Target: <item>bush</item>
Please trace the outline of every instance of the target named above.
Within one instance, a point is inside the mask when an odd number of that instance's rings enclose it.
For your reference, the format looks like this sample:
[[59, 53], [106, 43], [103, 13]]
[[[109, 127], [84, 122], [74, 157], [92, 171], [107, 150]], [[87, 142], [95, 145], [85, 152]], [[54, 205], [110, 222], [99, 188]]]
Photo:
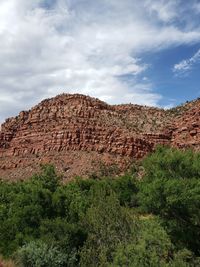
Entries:
[[145, 169], [146, 176], [150, 182], [156, 178], [173, 179], [189, 179], [193, 178], [198, 179], [200, 178], [200, 153], [196, 153], [191, 150], [186, 150], [184, 151], [173, 148], [164, 147], [162, 146], [158, 146], [155, 152], [148, 156], [143, 160], [143, 165]]
[[[156, 152], [147, 157], [131, 171], [122, 177], [109, 177], [92, 180], [83, 180], [79, 178], [64, 185], [60, 183], [60, 179], [52, 166], [43, 166], [41, 172], [30, 179], [13, 183], [2, 181], [0, 185], [0, 253], [5, 257], [15, 255], [22, 266], [68, 266], [72, 267], [79, 266], [115, 266], [190, 267], [200, 266], [198, 257], [200, 252], [200, 153], [189, 151], [179, 151], [175, 149], [159, 147]], [[135, 173], [139, 168], [139, 174]]]
[[49, 246], [46, 244], [40, 241], [34, 241], [36, 242], [31, 242], [25, 245], [17, 251], [16, 256], [15, 254], [16, 261], [20, 266], [25, 267], [62, 267], [66, 266], [67, 262], [66, 255], [62, 253], [55, 247]]
[[147, 216], [141, 220], [141, 226], [138, 233], [138, 237], [136, 241], [131, 242], [119, 245], [115, 253], [114, 262], [110, 266], [117, 267], [136, 267], [140, 266], [145, 267], [181, 267], [198, 266], [199, 262], [195, 261], [194, 257], [191, 252], [187, 250], [181, 251], [176, 252], [174, 247], [169, 237], [164, 229], [161, 225], [158, 219]]
[[110, 189], [102, 184], [100, 184], [94, 187], [92, 192], [93, 198], [93, 203], [91, 207], [87, 210], [86, 216], [84, 220], [84, 224], [88, 231], [88, 237], [81, 251], [80, 255], [81, 257], [80, 262], [80, 266], [106, 266], [113, 261], [113, 254], [117, 246], [121, 243], [127, 242], [129, 238], [133, 238], [137, 230], [137, 220], [135, 216], [129, 211], [121, 206], [116, 194]]
[[182, 152], [174, 149], [159, 148], [156, 152], [144, 160], [144, 165], [146, 173], [142, 181], [138, 183], [139, 189], [138, 198], [140, 206], [142, 212], [152, 213], [161, 217], [163, 223], [171, 237], [172, 240], [180, 249], [187, 248], [200, 256], [200, 153], [193, 153], [190, 151], [186, 151]]

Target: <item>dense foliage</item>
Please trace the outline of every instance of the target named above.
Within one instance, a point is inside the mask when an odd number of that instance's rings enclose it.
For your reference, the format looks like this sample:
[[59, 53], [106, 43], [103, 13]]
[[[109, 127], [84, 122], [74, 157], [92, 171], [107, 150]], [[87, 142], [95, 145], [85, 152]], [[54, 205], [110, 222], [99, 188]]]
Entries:
[[0, 181], [0, 252], [3, 256], [14, 259], [16, 266], [32, 267], [103, 266], [158, 267], [181, 267], [200, 266], [200, 153], [195, 153], [191, 151], [179, 151], [175, 149], [159, 147], [154, 153], [136, 165], [122, 177], [117, 178], [96, 176], [92, 179], [85, 180], [78, 178], [66, 184], [61, 184], [61, 178], [57, 175], [53, 166], [43, 166], [40, 174], [34, 176], [30, 179], [13, 183]]

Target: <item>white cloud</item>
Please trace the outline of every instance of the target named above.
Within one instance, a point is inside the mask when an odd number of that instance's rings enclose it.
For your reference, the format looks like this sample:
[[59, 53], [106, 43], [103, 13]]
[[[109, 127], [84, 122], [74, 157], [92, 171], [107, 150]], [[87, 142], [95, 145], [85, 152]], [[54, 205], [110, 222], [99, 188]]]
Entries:
[[198, 50], [191, 58], [183, 60], [180, 62], [174, 65], [173, 70], [176, 75], [180, 75], [185, 74], [192, 69], [194, 65], [200, 62], [200, 50]]
[[147, 9], [152, 15], [156, 15], [158, 18], [160, 20], [164, 22], [169, 22], [173, 20], [178, 17], [178, 13], [177, 10], [180, 1], [175, 0], [171, 1], [167, 0], [153, 0], [155, 1], [150, 0], [146, 0], [145, 4], [146, 4]]
[[195, 13], [196, 12], [198, 15], [200, 12], [200, 3], [199, 2], [195, 2], [193, 5], [193, 9]]
[[[154, 1], [118, 0], [60, 0], [50, 1], [53, 7], [45, 8], [45, 0], [1, 0], [0, 7], [0, 122], [6, 117], [15, 114], [22, 109], [29, 108], [43, 98], [55, 95], [62, 92], [77, 92], [91, 95], [112, 103], [130, 102], [157, 106], [162, 96], [155, 92], [149, 78], [142, 80], [149, 66], [141, 59], [144, 52], [158, 51], [174, 45], [194, 43], [200, 41], [200, 32], [198, 28], [182, 29], [173, 24], [173, 20], [182, 17], [177, 11], [178, 1], [168, 1], [158, 0]], [[160, 25], [160, 21], [166, 22]], [[131, 82], [127, 81], [131, 76]], [[126, 82], [125, 76], [129, 77]]]

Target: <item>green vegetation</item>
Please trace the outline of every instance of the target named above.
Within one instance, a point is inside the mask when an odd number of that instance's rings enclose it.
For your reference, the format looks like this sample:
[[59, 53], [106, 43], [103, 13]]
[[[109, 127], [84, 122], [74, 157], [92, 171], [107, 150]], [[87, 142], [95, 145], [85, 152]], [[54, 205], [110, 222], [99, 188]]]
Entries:
[[[195, 153], [191, 151], [179, 151], [175, 149], [159, 147], [156, 152], [146, 158], [123, 176], [116, 178], [95, 175], [94, 179], [83, 180], [78, 178], [68, 184], [62, 184], [61, 179], [56, 173], [53, 166], [43, 166], [40, 174], [27, 180], [13, 183], [0, 181], [0, 254], [5, 258], [13, 259], [16, 266], [27, 267], [64, 267], [71, 266], [94, 267], [98, 266], [107, 267], [200, 267], [200, 153]], [[137, 172], [143, 169], [143, 177]]]

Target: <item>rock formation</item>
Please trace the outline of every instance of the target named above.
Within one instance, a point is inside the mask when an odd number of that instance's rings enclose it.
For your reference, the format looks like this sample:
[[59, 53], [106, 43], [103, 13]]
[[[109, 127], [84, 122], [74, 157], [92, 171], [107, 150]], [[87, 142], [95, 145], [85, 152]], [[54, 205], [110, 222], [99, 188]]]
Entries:
[[129, 104], [125, 105], [109, 105], [97, 99], [82, 95], [77, 94], [73, 95], [68, 94], [64, 94], [53, 98], [44, 100], [39, 104], [28, 111], [22, 111], [17, 117], [8, 119], [1, 125], [0, 140], [0, 177], [13, 179], [18, 178], [23, 178], [29, 176], [38, 169], [40, 163], [53, 163], [64, 176], [65, 178], [69, 178], [75, 175], [86, 175], [95, 170], [100, 162], [107, 164], [116, 164], [122, 169], [126, 167], [133, 159], [138, 159], [143, 157], [154, 149], [157, 144], [165, 144], [180, 147], [191, 147], [200, 148], [200, 99], [176, 108], [166, 111], [162, 109]]

